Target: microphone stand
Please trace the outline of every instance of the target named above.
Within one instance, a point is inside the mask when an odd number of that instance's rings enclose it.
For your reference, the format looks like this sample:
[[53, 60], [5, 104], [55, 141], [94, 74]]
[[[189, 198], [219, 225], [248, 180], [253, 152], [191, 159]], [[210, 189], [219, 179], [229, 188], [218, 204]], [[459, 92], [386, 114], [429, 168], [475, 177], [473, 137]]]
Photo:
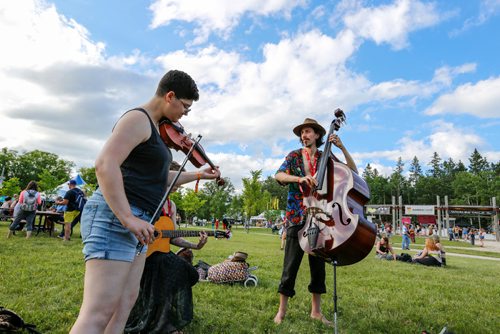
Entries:
[[[189, 150], [184, 159], [179, 169], [179, 170], [170, 184], [168, 188], [156, 210], [149, 222], [153, 226], [158, 219], [161, 211], [167, 199], [179, 177], [181, 173], [187, 162], [191, 156], [194, 149], [200, 141], [202, 137], [201, 135], [198, 135], [194, 143]], [[136, 255], [139, 256], [145, 246], [139, 242], [136, 248]]]

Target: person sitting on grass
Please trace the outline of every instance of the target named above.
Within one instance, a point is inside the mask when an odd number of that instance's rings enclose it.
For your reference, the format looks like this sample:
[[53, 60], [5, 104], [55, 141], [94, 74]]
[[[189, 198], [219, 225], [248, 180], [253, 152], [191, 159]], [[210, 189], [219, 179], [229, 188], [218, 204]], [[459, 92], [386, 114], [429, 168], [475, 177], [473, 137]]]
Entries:
[[425, 242], [425, 246], [423, 251], [413, 257], [413, 263], [422, 264], [428, 266], [435, 266], [442, 267], [442, 259], [441, 254], [442, 250], [439, 245], [437, 245], [435, 241], [435, 237], [430, 237], [426, 238]]
[[392, 260], [396, 260], [396, 254], [395, 254], [387, 236], [384, 236], [377, 242], [376, 247], [376, 257], [379, 259]]
[[440, 242], [440, 237], [436, 234], [435, 233], [432, 237], [434, 240], [436, 246], [439, 250], [440, 254], [439, 255], [441, 259], [442, 266], [446, 266], [446, 253], [443, 246]]

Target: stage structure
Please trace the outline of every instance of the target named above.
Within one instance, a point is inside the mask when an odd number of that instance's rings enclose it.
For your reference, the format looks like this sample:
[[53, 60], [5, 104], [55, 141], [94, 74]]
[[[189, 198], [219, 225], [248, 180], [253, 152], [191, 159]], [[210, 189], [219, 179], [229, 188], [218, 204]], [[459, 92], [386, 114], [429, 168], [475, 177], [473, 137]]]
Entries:
[[445, 235], [448, 228], [454, 225], [455, 218], [449, 217], [491, 217], [492, 226], [496, 236], [496, 240], [500, 242], [500, 224], [499, 217], [500, 210], [497, 205], [495, 197], [491, 198], [491, 206], [457, 205], [450, 205], [448, 201], [448, 196], [444, 196], [444, 203], [442, 206], [440, 197], [436, 195], [436, 205], [403, 205], [402, 196], [398, 197], [397, 205], [395, 196], [392, 196], [392, 204], [373, 204], [365, 205], [365, 209], [368, 217], [378, 216], [381, 221], [383, 216], [386, 220], [392, 219], [392, 228], [394, 232], [398, 231], [400, 232], [403, 215], [417, 216], [417, 221], [422, 225], [436, 224], [439, 236]]

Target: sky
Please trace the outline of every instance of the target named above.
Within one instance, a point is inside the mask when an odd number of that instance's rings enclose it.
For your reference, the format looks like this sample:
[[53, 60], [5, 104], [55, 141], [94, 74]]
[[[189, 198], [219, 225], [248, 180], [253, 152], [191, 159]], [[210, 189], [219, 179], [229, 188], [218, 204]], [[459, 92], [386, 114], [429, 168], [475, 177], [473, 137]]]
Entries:
[[[192, 136], [202, 135], [201, 143], [209, 158], [240, 192], [243, 177], [249, 177], [252, 170], [262, 170], [263, 178], [274, 174], [288, 152], [301, 146], [292, 129], [306, 118], [314, 118], [328, 130], [336, 107], [344, 110], [348, 120], [338, 133], [362, 173], [368, 163], [384, 175], [390, 175], [401, 157], [406, 173], [415, 155], [425, 171], [435, 151], [443, 159], [461, 160], [467, 165], [475, 147], [491, 163], [500, 159], [500, 0], [425, 1], [421, 0], [368, 1], [264, 0], [241, 1], [227, 0], [106, 0], [18, 0], [0, 2], [0, 146], [23, 152], [42, 150], [74, 162], [77, 168], [91, 167], [117, 120], [125, 111], [149, 102], [162, 75], [173, 68], [191, 74], [200, 89], [200, 99], [180, 122]], [[174, 158], [181, 163], [185, 154], [176, 151]], [[334, 147], [333, 152], [343, 161], [342, 153]], [[188, 161], [187, 170], [194, 170]]]

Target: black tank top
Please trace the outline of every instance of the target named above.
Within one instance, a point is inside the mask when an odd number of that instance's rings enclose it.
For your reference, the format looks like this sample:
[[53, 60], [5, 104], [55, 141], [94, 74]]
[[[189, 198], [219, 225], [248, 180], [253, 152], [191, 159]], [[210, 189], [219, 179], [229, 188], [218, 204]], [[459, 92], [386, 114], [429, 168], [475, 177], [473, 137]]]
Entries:
[[145, 110], [141, 108], [135, 108], [134, 110], [138, 110], [146, 114], [150, 122], [151, 128], [151, 135], [148, 140], [136, 146], [125, 160], [120, 167], [122, 172], [125, 191], [128, 201], [132, 205], [154, 214], [166, 191], [168, 173], [172, 159], [172, 153], [164, 143], [153, 122]]

